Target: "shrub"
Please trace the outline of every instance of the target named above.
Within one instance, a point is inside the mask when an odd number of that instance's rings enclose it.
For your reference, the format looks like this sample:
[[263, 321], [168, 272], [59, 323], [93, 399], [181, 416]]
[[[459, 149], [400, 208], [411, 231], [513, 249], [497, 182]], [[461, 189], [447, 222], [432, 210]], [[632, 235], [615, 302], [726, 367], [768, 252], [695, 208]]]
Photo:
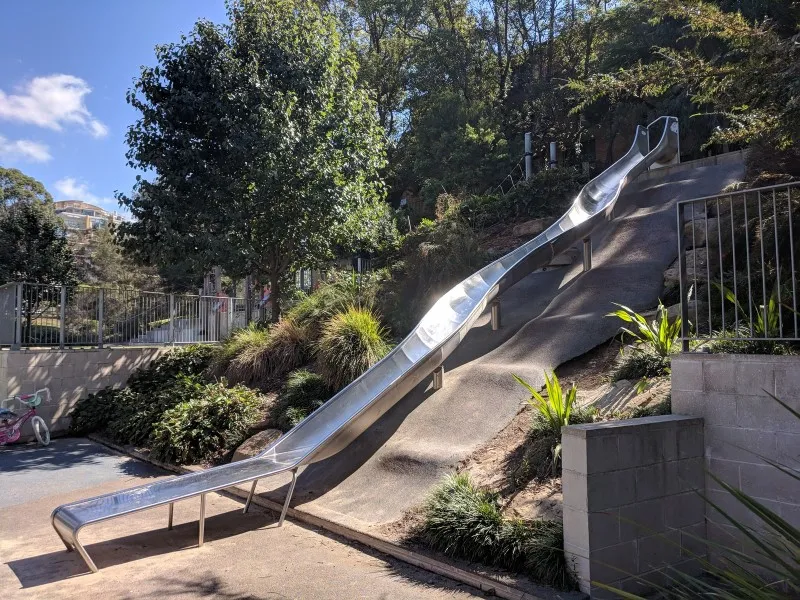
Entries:
[[649, 350], [642, 350], [631, 348], [629, 351], [622, 354], [619, 364], [613, 370], [611, 376], [613, 381], [625, 380], [638, 380], [665, 375], [669, 373], [670, 361], [669, 357], [662, 356]]
[[232, 450], [245, 439], [251, 427], [258, 421], [264, 398], [254, 391], [242, 386], [227, 388], [224, 381], [203, 386], [198, 397], [183, 401], [166, 411], [154, 428], [151, 437], [151, 456], [156, 459], [180, 464], [191, 463], [211, 458], [223, 451]]
[[250, 336], [247, 344], [241, 346], [237, 355], [231, 360], [225, 374], [231, 382], [268, 389], [289, 372], [305, 363], [311, 355], [307, 331], [292, 319], [287, 318], [272, 326], [267, 333]]
[[84, 435], [104, 429], [118, 414], [119, 406], [117, 399], [123, 391], [111, 387], [107, 387], [102, 390], [88, 396], [77, 403], [70, 414], [71, 419], [69, 431], [71, 435]]
[[158, 391], [166, 385], [170, 385], [179, 375], [190, 376], [202, 376], [208, 369], [217, 350], [213, 345], [190, 345], [167, 353], [152, 361], [148, 366], [133, 373], [127, 382], [127, 386], [136, 392], [147, 393]]
[[270, 411], [270, 419], [272, 424], [283, 431], [290, 429], [304, 419], [312, 412], [324, 404], [331, 396], [331, 390], [320, 375], [304, 369], [300, 369], [290, 374], [283, 389], [278, 396]]
[[134, 372], [128, 380], [128, 387], [121, 389], [108, 388], [79, 401], [71, 412], [70, 432], [76, 436], [103, 430], [113, 439], [121, 443], [139, 444], [147, 439], [154, 424], [165, 410], [180, 401], [181, 394], [186, 393], [188, 382], [202, 383], [215, 351], [211, 345], [193, 345], [176, 350], [154, 359], [149, 365]]
[[526, 521], [504, 517], [500, 508], [498, 494], [474, 486], [466, 474], [449, 475], [433, 492], [423, 507], [423, 522], [419, 532], [420, 539], [429, 546], [449, 556], [528, 573], [544, 583], [566, 589], [573, 586], [563, 551], [563, 524], [557, 521]]
[[516, 215], [514, 204], [510, 196], [494, 195], [476, 195], [468, 198], [457, 207], [458, 215], [472, 227], [476, 229], [484, 229], [501, 222], [513, 220]]
[[346, 311], [336, 315], [325, 324], [318, 345], [318, 362], [321, 375], [330, 388], [336, 390], [340, 389], [355, 379], [389, 352], [390, 346], [387, 340], [387, 334], [371, 311], [350, 306]]
[[352, 274], [343, 274], [333, 273], [331, 282], [324, 284], [297, 304], [292, 310], [287, 313], [287, 317], [308, 330], [309, 338], [315, 341], [320, 336], [323, 325], [335, 315], [345, 311], [351, 306], [359, 306], [371, 308], [374, 300], [375, 288], [370, 277], [363, 277], [361, 287]]
[[586, 178], [575, 168], [556, 168], [554, 169], [544, 169], [536, 173], [528, 180], [522, 182], [506, 195], [508, 199], [516, 209], [518, 217], [527, 218], [557, 217], [562, 215], [571, 205], [577, 193], [586, 182]]
[[656, 416], [667, 415], [671, 414], [671, 398], [667, 397], [666, 399], [658, 403], [646, 406], [638, 406], [630, 410], [624, 418], [639, 418]]
[[188, 401], [201, 395], [205, 381], [196, 375], [188, 376], [177, 375], [175, 379], [148, 393], [137, 392], [130, 388], [122, 389], [114, 400], [117, 405], [116, 417], [108, 423], [105, 429], [106, 436], [120, 443], [137, 445], [146, 443], [150, 437], [156, 424], [160, 421], [165, 412], [181, 402]]
[[261, 346], [267, 342], [270, 334], [268, 328], [256, 323], [251, 323], [249, 326], [236, 330], [227, 338], [222, 343], [218, 348], [214, 356], [212, 363], [211, 370], [215, 375], [220, 376], [224, 375], [233, 360], [243, 352], [246, 348], [254, 346]]
[[668, 357], [677, 347], [676, 341], [681, 333], [681, 317], [677, 316], [670, 322], [667, 309], [660, 301], [656, 318], [650, 324], [642, 315], [623, 305], [615, 303], [620, 309], [605, 316], [615, 316], [624, 321], [633, 324], [635, 331], [624, 327], [620, 328], [624, 336], [625, 332], [634, 339], [636, 345], [647, 348], [654, 353], [663, 357]]
[[521, 378], [513, 374], [514, 379], [532, 395], [526, 400], [534, 409], [531, 427], [524, 446], [522, 459], [519, 465], [513, 469], [511, 477], [514, 487], [520, 487], [533, 478], [543, 478], [559, 475], [561, 467], [561, 428], [566, 425], [589, 422], [593, 419], [593, 411], [580, 408], [577, 404], [577, 387], [573, 384], [566, 394], [554, 372], [550, 378], [545, 371], [545, 380], [546, 398]]

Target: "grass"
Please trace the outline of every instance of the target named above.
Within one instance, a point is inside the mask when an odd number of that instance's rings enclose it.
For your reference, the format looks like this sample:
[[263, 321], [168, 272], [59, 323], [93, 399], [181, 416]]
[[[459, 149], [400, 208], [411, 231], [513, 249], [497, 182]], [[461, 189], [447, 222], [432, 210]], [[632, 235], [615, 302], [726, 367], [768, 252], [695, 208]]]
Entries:
[[246, 332], [239, 341], [230, 343], [236, 350], [235, 357], [231, 359], [225, 373], [226, 377], [232, 382], [263, 389], [270, 389], [275, 387], [278, 381], [291, 371], [303, 365], [310, 358], [310, 347], [307, 330], [291, 319], [284, 319], [270, 328], [267, 332], [240, 330]]
[[299, 369], [290, 374], [284, 387], [281, 391], [270, 411], [270, 419], [275, 426], [283, 431], [287, 431], [303, 420], [310, 414], [325, 403], [332, 395], [331, 391], [321, 376], [306, 369]]
[[423, 511], [423, 522], [418, 533], [420, 541], [432, 548], [452, 557], [526, 573], [542, 583], [564, 589], [575, 587], [563, 552], [563, 524], [558, 521], [529, 521], [507, 518], [502, 514], [498, 494], [475, 486], [466, 474], [450, 475], [435, 489], [426, 502]]
[[627, 352], [623, 352], [619, 362], [612, 371], [611, 376], [612, 381], [629, 380], [638, 380], [670, 374], [670, 357], [660, 355], [647, 349], [633, 348], [629, 347]]
[[322, 334], [317, 346], [319, 371], [328, 386], [335, 390], [341, 389], [359, 376], [389, 352], [391, 347], [388, 341], [387, 332], [382, 328], [378, 319], [370, 310], [350, 306], [345, 312], [334, 315], [323, 327]]

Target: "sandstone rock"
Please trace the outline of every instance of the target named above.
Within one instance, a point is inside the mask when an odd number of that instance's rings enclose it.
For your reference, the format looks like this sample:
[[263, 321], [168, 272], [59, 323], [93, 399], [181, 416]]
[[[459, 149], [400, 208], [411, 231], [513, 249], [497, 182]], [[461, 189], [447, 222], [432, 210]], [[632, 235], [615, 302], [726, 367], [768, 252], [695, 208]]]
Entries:
[[282, 436], [282, 431], [275, 429], [265, 429], [250, 437], [237, 448], [234, 454], [231, 462], [234, 462], [255, 456], [279, 438]]
[[[705, 280], [708, 261], [708, 252], [706, 248], [697, 248], [686, 252], [686, 261], [687, 277], [693, 280], [695, 273], [695, 268], [697, 276], [698, 280]], [[676, 284], [679, 282], [680, 272], [679, 260], [677, 258], [674, 263], [665, 271], [664, 275], [665, 285]]]
[[719, 219], [715, 217], [707, 219], [707, 225], [708, 235], [710, 239], [706, 239], [706, 219], [699, 219], [685, 223], [684, 234], [687, 249], [694, 248], [701, 248], [706, 246], [717, 247], [719, 236], [718, 227]]
[[540, 218], [527, 221], [518, 225], [514, 226], [512, 232], [515, 237], [524, 237], [536, 235], [542, 232], [546, 227], [549, 220], [545, 218]]

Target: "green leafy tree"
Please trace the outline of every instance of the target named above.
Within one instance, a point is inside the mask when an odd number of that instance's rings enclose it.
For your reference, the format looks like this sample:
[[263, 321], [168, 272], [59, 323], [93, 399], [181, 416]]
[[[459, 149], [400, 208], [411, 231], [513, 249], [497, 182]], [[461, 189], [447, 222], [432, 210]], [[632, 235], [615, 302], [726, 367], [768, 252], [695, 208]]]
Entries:
[[74, 257], [65, 235], [63, 221], [53, 212], [52, 199], [41, 183], [15, 170], [0, 169], [0, 183], [4, 196], [4, 204], [0, 204], [0, 284], [10, 282], [26, 282], [60, 284], [69, 284], [75, 281]]
[[[579, 109], [606, 98], [613, 103], [635, 100], [647, 102], [680, 92], [685, 92], [700, 114], [709, 113], [719, 117], [719, 125], [712, 133], [709, 142], [747, 143], [756, 140], [765, 140], [781, 147], [788, 147], [800, 139], [800, 48], [795, 39], [800, 28], [797, 11], [776, 11], [782, 16], [779, 24], [769, 20], [757, 21], [738, 11], [739, 3], [727, 10], [718, 4], [701, 0], [649, 0], [637, 3], [649, 12], [653, 23], [676, 22], [681, 26], [682, 36], [671, 44], [653, 48], [650, 60], [634, 62], [618, 70], [598, 73], [582, 80], [574, 79], [569, 85], [583, 97]], [[758, 11], [751, 7], [750, 14]]]
[[139, 179], [132, 196], [119, 196], [136, 220], [120, 226], [123, 245], [139, 248], [150, 261], [165, 264], [189, 256], [206, 268], [217, 265], [233, 276], [254, 272], [271, 283], [274, 319], [278, 318], [287, 277], [299, 265], [310, 265], [330, 257], [349, 213], [380, 198], [383, 189], [377, 175], [385, 160], [382, 136], [369, 95], [357, 86], [357, 60], [339, 35], [336, 19], [308, 0], [239, 0], [228, 3], [229, 25], [216, 25], [203, 20], [179, 43], [156, 47], [158, 66], [144, 68], [128, 96], [129, 103], [142, 114], [127, 132], [130, 165], [158, 174], [153, 180]]
[[29, 202], [36, 201], [48, 203], [52, 203], [53, 198], [47, 191], [42, 183], [16, 169], [9, 169], [0, 167], [0, 207], [9, 206], [20, 201], [25, 201]]
[[111, 224], [97, 229], [76, 234], [73, 241], [78, 279], [83, 283], [126, 286], [141, 289], [154, 289], [160, 287], [160, 278], [153, 268], [139, 265], [126, 253], [116, 239], [114, 231]]

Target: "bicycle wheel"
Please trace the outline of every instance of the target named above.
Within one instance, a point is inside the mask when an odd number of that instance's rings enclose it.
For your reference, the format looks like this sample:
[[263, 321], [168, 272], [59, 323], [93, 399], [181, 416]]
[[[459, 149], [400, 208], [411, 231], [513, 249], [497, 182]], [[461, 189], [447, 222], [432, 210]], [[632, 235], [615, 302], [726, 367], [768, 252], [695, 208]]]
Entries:
[[38, 416], [31, 417], [31, 422], [35, 436], [40, 445], [45, 446], [49, 445], [50, 441], [50, 432], [44, 420]]

